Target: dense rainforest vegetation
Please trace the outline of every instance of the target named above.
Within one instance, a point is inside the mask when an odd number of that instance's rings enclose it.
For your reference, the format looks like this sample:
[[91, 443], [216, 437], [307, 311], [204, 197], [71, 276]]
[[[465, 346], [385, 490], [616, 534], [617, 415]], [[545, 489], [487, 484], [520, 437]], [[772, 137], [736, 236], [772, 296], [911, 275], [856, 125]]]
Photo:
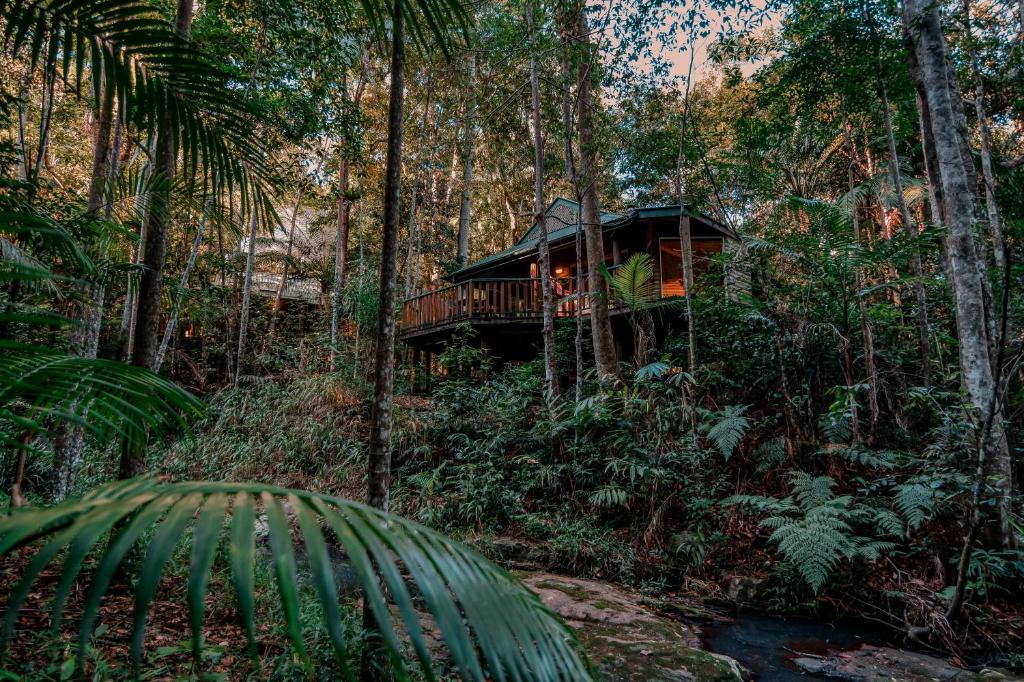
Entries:
[[[1024, 4], [1008, 0], [804, 0], [664, 2], [337, 0], [0, 0], [0, 592], [5, 604], [0, 643], [0, 679], [167, 677], [589, 679], [596, 657], [519, 578], [538, 571], [633, 589], [660, 613], [683, 616], [735, 609], [875, 624], [888, 644], [929, 652], [964, 668], [1024, 669], [1024, 528], [1020, 497], [1024, 415]], [[563, 228], [546, 210], [558, 196], [576, 202], [576, 291], [589, 290], [588, 314], [556, 315], [574, 302], [551, 277], [539, 276], [543, 314], [525, 360], [515, 360], [462, 324], [425, 368], [400, 337], [404, 300], [446, 286], [446, 274], [516, 244], [535, 224], [539, 272], [550, 272], [548, 234]], [[602, 215], [653, 206], [676, 207], [683, 295], [661, 299], [658, 263], [637, 255], [614, 269], [581, 266], [603, 260]], [[740, 237], [696, 268], [688, 216], [705, 216]]]

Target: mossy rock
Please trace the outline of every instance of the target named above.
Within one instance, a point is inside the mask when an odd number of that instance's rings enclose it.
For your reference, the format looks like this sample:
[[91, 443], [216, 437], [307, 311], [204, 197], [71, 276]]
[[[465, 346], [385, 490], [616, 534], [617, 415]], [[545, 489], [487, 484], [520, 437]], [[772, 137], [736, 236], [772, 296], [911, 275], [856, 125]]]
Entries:
[[696, 680], [740, 682], [745, 675], [737, 662], [729, 658], [701, 650], [695, 646], [700, 640], [685, 624], [659, 616], [643, 605], [641, 596], [627, 589], [605, 583], [543, 573], [523, 576], [524, 583], [538, 594], [544, 602], [573, 628], [599, 679], [615, 682], [673, 682], [683, 680]]
[[629, 626], [588, 622], [574, 627], [575, 633], [600, 679], [610, 682], [673, 682], [687, 680], [696, 680], [712, 682], [742, 682], [744, 675], [739, 665], [732, 659], [688, 646], [685, 635], [676, 624], [668, 622], [647, 622]]

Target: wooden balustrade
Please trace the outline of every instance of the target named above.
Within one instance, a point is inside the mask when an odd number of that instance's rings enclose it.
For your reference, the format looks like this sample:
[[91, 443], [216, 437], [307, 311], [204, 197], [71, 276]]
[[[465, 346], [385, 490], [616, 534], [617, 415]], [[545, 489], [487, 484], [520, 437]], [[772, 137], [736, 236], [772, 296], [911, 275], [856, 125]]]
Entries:
[[[403, 332], [421, 330], [470, 320], [541, 320], [543, 312], [543, 303], [540, 278], [520, 278], [516, 279], [476, 279], [451, 285], [406, 299], [401, 316], [401, 328]], [[585, 291], [582, 297], [575, 297], [575, 280], [553, 280], [557, 316], [574, 316], [578, 303], [582, 302], [584, 314], [589, 313], [589, 298]]]

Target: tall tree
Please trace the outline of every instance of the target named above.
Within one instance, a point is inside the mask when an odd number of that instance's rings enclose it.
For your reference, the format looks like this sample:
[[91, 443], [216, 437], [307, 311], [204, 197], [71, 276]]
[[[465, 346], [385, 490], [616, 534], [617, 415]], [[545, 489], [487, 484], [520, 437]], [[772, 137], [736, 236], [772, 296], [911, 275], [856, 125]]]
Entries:
[[[355, 149], [359, 148], [357, 141], [348, 137], [354, 129], [361, 130], [358, 126], [346, 126], [346, 137], [341, 141], [339, 153], [338, 191], [335, 244], [335, 256], [331, 302], [331, 335], [330, 368], [335, 369], [339, 336], [342, 295], [344, 288], [348, 250], [352, 198], [349, 196], [350, 172]], [[367, 80], [368, 60], [365, 51], [360, 55], [364, 73], [357, 82], [352, 99], [348, 100], [347, 78], [342, 78], [342, 95], [346, 121], [350, 122], [359, 115], [359, 107]]]
[[[168, 101], [156, 141], [156, 153], [152, 169], [159, 181], [152, 187], [144, 228], [145, 237], [140, 251], [142, 268], [137, 295], [137, 316], [133, 332], [131, 363], [149, 369], [155, 366], [159, 340], [159, 324], [162, 307], [163, 279], [166, 262], [171, 186], [176, 171], [177, 149], [174, 132], [173, 108]], [[136, 432], [125, 439], [119, 464], [119, 478], [130, 478], [142, 472], [144, 463], [145, 434]], [[178, 0], [175, 21], [175, 31], [181, 39], [189, 41], [194, 8], [192, 0]]]
[[233, 376], [233, 384], [237, 387], [243, 368], [247, 343], [249, 316], [250, 318], [252, 283], [254, 274], [257, 232], [259, 221], [258, 213], [253, 209], [249, 216], [249, 225], [247, 235], [247, 246], [246, 257], [242, 288], [242, 298], [239, 316], [239, 329], [236, 354], [236, 364]]
[[537, 55], [537, 46], [533, 2], [527, 0], [525, 10], [529, 36], [530, 50], [531, 117], [533, 130], [534, 152], [534, 219], [538, 227], [538, 270], [543, 302], [543, 320], [542, 333], [545, 363], [545, 396], [550, 412], [554, 415], [559, 395], [559, 391], [554, 332], [554, 303], [548, 237], [547, 219], [545, 211], [543, 165], [544, 157], [544, 144], [541, 120], [541, 110]]
[[[78, 287], [78, 295], [73, 301], [69, 317], [77, 322], [70, 330], [68, 351], [70, 355], [85, 358], [97, 358], [105, 289], [101, 272], [96, 275], [83, 280]], [[105, 86], [94, 128], [92, 167], [87, 204], [87, 213], [94, 218], [98, 217], [110, 175], [111, 161], [111, 134], [114, 111], [114, 92]], [[84, 454], [84, 430], [81, 425], [62, 422], [54, 440], [54, 498], [60, 501], [72, 492], [74, 485], [74, 477]], [[105, 236], [98, 235], [97, 244], [100, 258], [105, 257]]]
[[470, 50], [467, 54], [467, 100], [463, 117], [463, 186], [459, 220], [457, 255], [459, 266], [465, 266], [468, 262], [469, 242], [472, 214], [474, 161], [476, 139], [476, 111], [477, 107], [476, 90], [477, 66], [475, 51]]
[[[927, 168], [945, 235], [945, 251], [952, 288], [959, 346], [961, 379], [970, 407], [969, 416], [976, 427], [978, 438], [978, 467], [976, 483], [980, 490], [990, 479], [997, 508], [1000, 541], [1007, 547], [1015, 544], [1011, 525], [1012, 465], [1004, 422], [1005, 415], [1000, 392], [1001, 371], [1000, 362], [1002, 340], [997, 333], [983, 250], [976, 241], [974, 230], [976, 215], [976, 171], [971, 150], [966, 147], [966, 122], [958, 84], [950, 63], [948, 46], [943, 32], [938, 5], [928, 0], [903, 0], [903, 26], [909, 44], [912, 72], [918, 91], [925, 157], [935, 159]], [[971, 524], [963, 554], [969, 556], [969, 548], [978, 524], [976, 518]], [[961, 584], [967, 565], [961, 565]]]
[[588, 294], [593, 345], [598, 376], [602, 379], [614, 378], [618, 374], [616, 352], [613, 339], [608, 304], [608, 287], [600, 267], [605, 260], [601, 214], [597, 183], [599, 174], [597, 152], [595, 141], [595, 115], [598, 105], [598, 96], [593, 85], [598, 60], [591, 42], [591, 34], [586, 14], [586, 3], [574, 0], [563, 14], [563, 31], [564, 48], [576, 53], [576, 97], [578, 104], [577, 123], [580, 161], [573, 183], [581, 200], [580, 219], [583, 225], [586, 247]]
[[690, 110], [690, 100], [695, 52], [694, 40], [689, 43], [690, 56], [685, 87], [682, 116], [680, 124], [679, 145], [675, 176], [676, 194], [680, 209], [678, 232], [680, 237], [683, 283], [687, 320], [689, 372], [694, 372], [696, 368], [696, 345], [695, 322], [692, 303], [693, 269], [691, 216], [687, 207], [687, 198], [685, 188], [684, 161], [686, 157], [685, 153]]
[[[370, 417], [367, 463], [367, 504], [383, 511], [388, 511], [391, 473], [391, 452], [392, 404], [394, 373], [395, 311], [397, 267], [397, 247], [400, 213], [405, 60], [403, 0], [395, 0], [392, 15], [391, 64], [385, 173], [383, 194], [384, 208], [381, 245], [380, 290], [373, 378], [374, 386]], [[361, 669], [363, 679], [386, 679], [386, 658], [382, 653], [379, 633], [374, 630], [375, 622], [368, 599], [363, 610], [364, 626], [374, 634], [364, 652]]]

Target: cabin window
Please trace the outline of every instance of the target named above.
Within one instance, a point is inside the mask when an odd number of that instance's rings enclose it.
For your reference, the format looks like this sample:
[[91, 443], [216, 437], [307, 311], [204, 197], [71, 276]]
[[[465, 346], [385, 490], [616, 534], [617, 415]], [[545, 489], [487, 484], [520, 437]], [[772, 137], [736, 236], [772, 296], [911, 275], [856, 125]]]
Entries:
[[[660, 254], [661, 293], [662, 297], [685, 296], [682, 273], [682, 252], [679, 237], [662, 237], [660, 241]], [[694, 268], [694, 276], [697, 277], [706, 272], [711, 264], [711, 255], [722, 252], [722, 240], [718, 238], [695, 238], [691, 239]]]
[[537, 262], [530, 262], [530, 277], [534, 279], [538, 278], [538, 274], [539, 270]]

